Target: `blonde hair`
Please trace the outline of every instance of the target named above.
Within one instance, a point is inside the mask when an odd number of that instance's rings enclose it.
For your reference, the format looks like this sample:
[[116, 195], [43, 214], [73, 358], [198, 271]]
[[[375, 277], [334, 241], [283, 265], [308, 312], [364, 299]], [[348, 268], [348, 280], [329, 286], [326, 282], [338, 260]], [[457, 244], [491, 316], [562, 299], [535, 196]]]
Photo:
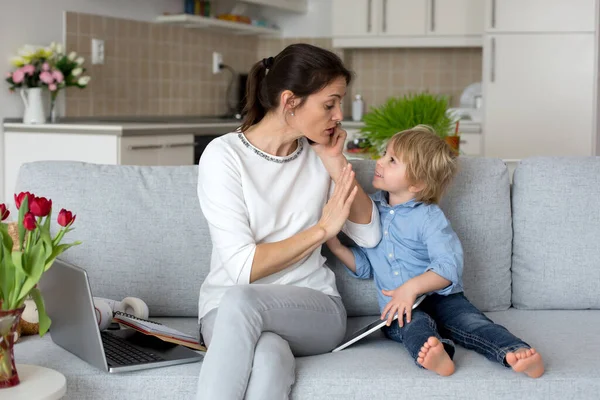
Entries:
[[395, 134], [390, 140], [395, 155], [400, 158], [406, 166], [406, 178], [414, 185], [423, 183], [425, 187], [415, 196], [415, 200], [430, 204], [438, 204], [447, 187], [454, 177], [457, 171], [457, 153], [441, 138], [435, 132], [431, 127], [424, 125], [418, 125], [413, 128]]

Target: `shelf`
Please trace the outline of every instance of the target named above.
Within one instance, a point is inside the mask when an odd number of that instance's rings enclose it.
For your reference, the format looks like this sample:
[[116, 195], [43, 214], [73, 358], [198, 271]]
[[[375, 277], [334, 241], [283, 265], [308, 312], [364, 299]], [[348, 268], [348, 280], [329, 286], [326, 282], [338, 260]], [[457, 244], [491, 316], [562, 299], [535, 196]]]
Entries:
[[308, 7], [307, 0], [239, 0], [244, 3], [256, 5], [269, 7], [280, 10], [294, 13], [305, 14], [307, 13]]
[[155, 19], [155, 23], [167, 24], [191, 28], [204, 29], [212, 31], [240, 35], [280, 36], [281, 30], [256, 26], [248, 24], [229, 21], [195, 15], [183, 14], [178, 15], [170, 15], [160, 16]]

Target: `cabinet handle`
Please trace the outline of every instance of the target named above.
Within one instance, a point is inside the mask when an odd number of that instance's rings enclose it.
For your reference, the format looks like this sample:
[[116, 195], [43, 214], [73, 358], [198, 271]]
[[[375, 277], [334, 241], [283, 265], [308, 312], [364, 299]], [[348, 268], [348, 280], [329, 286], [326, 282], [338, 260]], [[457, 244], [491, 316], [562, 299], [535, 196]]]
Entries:
[[385, 32], [387, 31], [387, 20], [386, 16], [387, 12], [387, 0], [383, 0], [382, 22], [382, 31]]
[[466, 144], [467, 142], [467, 141], [463, 139], [463, 140], [458, 141], [461, 143], [459, 144]]
[[164, 147], [161, 145], [130, 145], [129, 147], [128, 145], [128, 150], [143, 150], [156, 149], [160, 149]]
[[431, 13], [430, 17], [431, 21], [431, 25], [430, 29], [432, 32], [435, 31], [435, 4], [436, 6], [435, 0], [431, 0], [431, 9], [430, 13]]
[[491, 27], [494, 28], [495, 28], [496, 24], [496, 0], [490, 0], [492, 1], [491, 6]]
[[372, 27], [371, 20], [372, 0], [368, 0], [367, 9], [367, 32], [371, 32]]
[[192, 143], [180, 143], [166, 144], [165, 147], [168, 148], [176, 148], [189, 147], [193, 147], [199, 144], [194, 142]]
[[491, 65], [490, 76], [490, 80], [492, 83], [495, 82], [495, 78], [496, 72], [495, 74], [496, 67], [495, 69], [496, 53], [496, 42], [494, 37], [492, 37], [491, 40]]

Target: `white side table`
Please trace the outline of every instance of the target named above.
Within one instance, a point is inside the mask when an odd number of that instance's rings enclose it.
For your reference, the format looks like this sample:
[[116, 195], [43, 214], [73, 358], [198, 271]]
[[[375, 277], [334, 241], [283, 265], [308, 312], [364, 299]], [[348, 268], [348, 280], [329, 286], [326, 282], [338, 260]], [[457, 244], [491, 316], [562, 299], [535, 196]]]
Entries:
[[22, 364], [16, 364], [16, 368], [19, 376], [20, 384], [14, 387], [5, 389], [0, 389], [0, 398], [4, 398], [14, 400], [56, 400], [62, 398], [66, 392], [66, 377], [61, 373], [52, 369], [34, 365]]

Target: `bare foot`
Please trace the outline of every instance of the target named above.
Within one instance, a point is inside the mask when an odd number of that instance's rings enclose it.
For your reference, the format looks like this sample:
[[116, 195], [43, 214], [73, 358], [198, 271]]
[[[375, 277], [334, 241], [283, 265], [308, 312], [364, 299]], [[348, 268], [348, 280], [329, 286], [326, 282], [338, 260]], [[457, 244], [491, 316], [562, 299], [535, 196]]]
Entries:
[[419, 353], [417, 360], [418, 363], [427, 369], [435, 372], [441, 376], [448, 376], [453, 374], [455, 370], [454, 364], [445, 350], [443, 344], [435, 337], [430, 337], [424, 344]]
[[532, 378], [539, 378], [544, 372], [544, 367], [542, 357], [535, 349], [529, 349], [523, 348], [513, 352], [507, 353], [506, 358], [507, 363], [511, 366], [514, 371], [523, 373]]

